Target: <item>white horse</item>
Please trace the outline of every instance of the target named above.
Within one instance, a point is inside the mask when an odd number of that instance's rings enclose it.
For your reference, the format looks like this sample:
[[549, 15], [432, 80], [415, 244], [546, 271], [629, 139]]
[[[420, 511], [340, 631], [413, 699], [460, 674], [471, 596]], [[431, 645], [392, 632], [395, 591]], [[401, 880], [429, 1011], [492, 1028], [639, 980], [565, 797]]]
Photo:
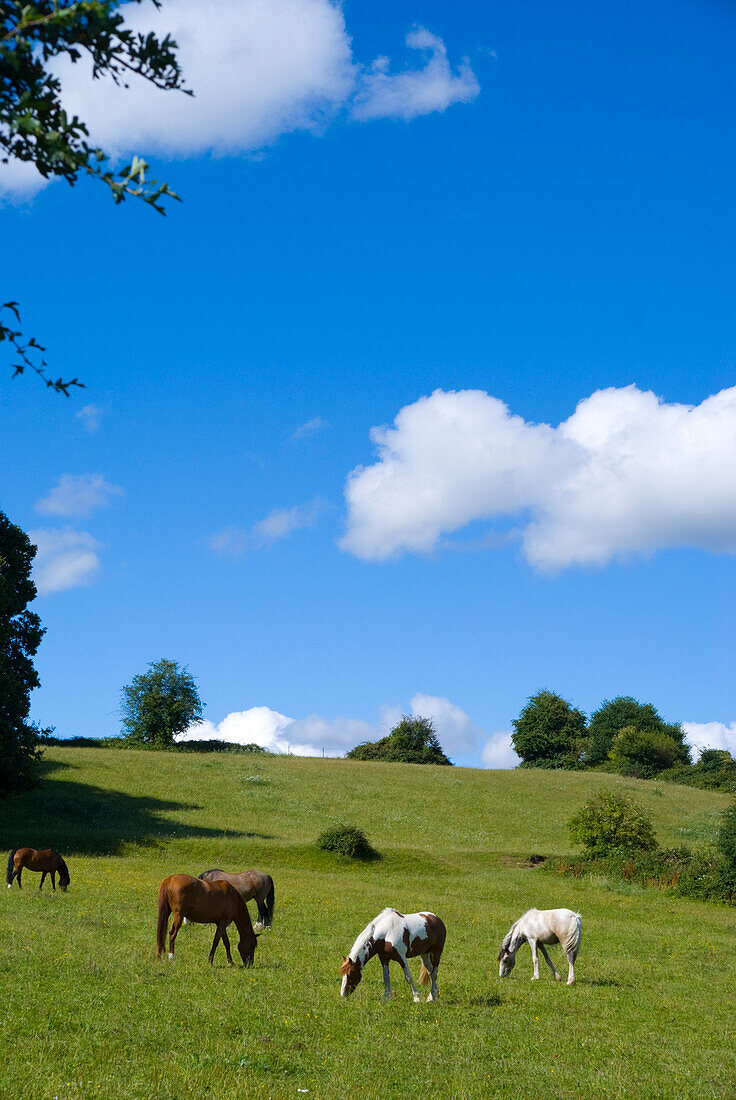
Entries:
[[389, 962], [393, 960], [401, 965], [415, 1002], [420, 1001], [420, 995], [414, 983], [406, 959], [421, 956], [422, 965], [418, 981], [420, 985], [432, 985], [426, 1001], [432, 1002], [438, 1000], [437, 972], [446, 936], [445, 924], [435, 914], [427, 912], [404, 915], [391, 908], [386, 908], [361, 932], [340, 968], [342, 979], [340, 995], [347, 998], [361, 980], [363, 967], [373, 955], [378, 955], [383, 967], [385, 999], [391, 996]]
[[556, 969], [545, 948], [545, 944], [561, 943], [569, 962], [568, 985], [575, 983], [574, 965], [579, 949], [581, 937], [581, 915], [568, 909], [539, 910], [534, 908], [529, 910], [514, 923], [502, 943], [498, 958], [500, 978], [509, 976], [516, 962], [516, 952], [524, 942], [528, 942], [531, 950], [534, 970], [532, 980], [539, 980], [539, 971], [537, 949], [538, 945], [556, 980], [562, 980], [562, 976]]

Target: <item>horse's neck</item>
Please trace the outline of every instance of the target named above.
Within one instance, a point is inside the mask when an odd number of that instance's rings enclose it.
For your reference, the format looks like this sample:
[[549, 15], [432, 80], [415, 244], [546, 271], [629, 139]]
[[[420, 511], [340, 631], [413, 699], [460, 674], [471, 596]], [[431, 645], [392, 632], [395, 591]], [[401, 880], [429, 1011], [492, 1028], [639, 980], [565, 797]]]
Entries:
[[374, 938], [374, 924], [372, 923], [359, 935], [354, 944], [349, 956], [352, 960], [356, 962], [360, 961], [363, 966], [375, 953], [376, 949]]

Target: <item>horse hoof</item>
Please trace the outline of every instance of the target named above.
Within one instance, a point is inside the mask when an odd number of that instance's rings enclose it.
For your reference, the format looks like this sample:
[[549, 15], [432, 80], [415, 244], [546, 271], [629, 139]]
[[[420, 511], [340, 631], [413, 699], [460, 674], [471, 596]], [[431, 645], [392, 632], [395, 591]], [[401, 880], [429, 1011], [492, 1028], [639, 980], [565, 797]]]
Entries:
[[555, 976], [555, 980], [558, 981], [562, 981], [562, 975], [558, 973], [556, 973]]
[[576, 984], [574, 979], [571, 980], [568, 980], [566, 984], [569, 986]]

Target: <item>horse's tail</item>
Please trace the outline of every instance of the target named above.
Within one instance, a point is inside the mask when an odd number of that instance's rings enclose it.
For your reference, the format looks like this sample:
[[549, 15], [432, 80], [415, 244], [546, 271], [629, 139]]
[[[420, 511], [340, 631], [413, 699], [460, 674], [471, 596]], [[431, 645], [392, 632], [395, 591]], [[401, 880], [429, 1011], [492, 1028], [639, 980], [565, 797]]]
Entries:
[[564, 949], [567, 953], [571, 953], [576, 957], [579, 950], [581, 939], [581, 927], [582, 919], [580, 913], [574, 914], [574, 922], [570, 931], [567, 942]]
[[159, 957], [165, 952], [165, 939], [171, 910], [168, 898], [168, 894], [164, 880], [159, 888], [158, 903], [157, 947], [157, 957]]
[[12, 885], [14, 870], [14, 857], [18, 849], [12, 850], [8, 858], [6, 876], [6, 881], [8, 886]]
[[59, 863], [59, 881], [60, 887], [65, 888], [70, 884], [70, 876], [68, 868], [63, 858], [57, 852], [57, 856]]
[[418, 984], [425, 986], [431, 985], [431, 975], [429, 971], [425, 965], [422, 961], [420, 973], [418, 979]]
[[265, 898], [263, 928], [269, 928], [272, 926], [275, 898], [274, 884], [272, 878], [268, 875], [269, 886], [267, 894]]

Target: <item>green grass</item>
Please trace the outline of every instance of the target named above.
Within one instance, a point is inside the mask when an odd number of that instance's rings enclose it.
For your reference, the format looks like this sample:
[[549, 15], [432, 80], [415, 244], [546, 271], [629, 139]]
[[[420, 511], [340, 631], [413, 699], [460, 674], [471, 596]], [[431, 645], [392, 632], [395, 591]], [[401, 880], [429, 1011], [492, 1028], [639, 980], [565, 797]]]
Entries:
[[[38, 877], [25, 873], [24, 892], [3, 890], [0, 917], [0, 995], [3, 1011], [0, 1096], [38, 1100], [79, 1098], [290, 1097], [393, 1097], [732, 1097], [736, 1092], [734, 909], [673, 899], [657, 891], [597, 879], [569, 880], [523, 865], [530, 854], [554, 855], [569, 850], [566, 818], [601, 785], [616, 786], [637, 796], [652, 816], [661, 844], [708, 844], [728, 798], [713, 792], [599, 775], [533, 771], [493, 772], [344, 761], [55, 748], [47, 750], [43, 786], [0, 804], [0, 834], [5, 851], [20, 844], [57, 847], [67, 859], [73, 881], [68, 894], [37, 892]], [[267, 869], [276, 881], [275, 929], [260, 938], [253, 970], [229, 969], [220, 953], [212, 969], [206, 962], [213, 930], [194, 926], [180, 932], [175, 966], [155, 960], [156, 894], [160, 879], [173, 872], [198, 873], [210, 867]], [[445, 920], [449, 934], [440, 972], [440, 1003], [414, 1005], [396, 967], [393, 1002], [383, 1004], [380, 964], [372, 962], [352, 999], [340, 1001], [338, 967], [358, 932], [386, 904], [404, 911], [431, 908]], [[523, 947], [511, 979], [499, 980], [496, 960], [500, 940], [514, 918], [531, 905], [572, 907], [583, 914], [583, 938], [575, 988], [553, 982], [542, 960], [542, 980], [532, 984], [529, 949]], [[313, 842], [324, 828], [344, 818], [361, 826], [383, 858], [363, 865], [319, 850]]]

